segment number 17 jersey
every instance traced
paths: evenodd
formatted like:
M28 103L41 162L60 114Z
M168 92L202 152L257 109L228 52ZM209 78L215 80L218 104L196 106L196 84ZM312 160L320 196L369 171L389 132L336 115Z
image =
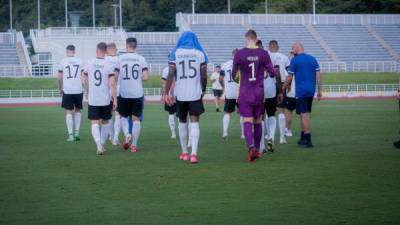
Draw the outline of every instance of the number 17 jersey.
M139 98L143 97L144 93L143 88L143 71L148 69L146 61L144 57L136 53L126 53L119 56L119 59L115 69L120 72L119 73L118 81L119 85L119 96L126 98Z
M83 91L81 77L81 73L83 69L82 66L82 60L76 57L65 57L60 63L60 65L58 71L59 72L63 73L63 92L66 94L81 94Z
M196 101L201 99L202 91L200 79L200 69L201 65L205 63L205 56L202 52L195 49L178 49L175 53L175 60L168 62L176 65L176 74L175 93L177 100L182 101Z

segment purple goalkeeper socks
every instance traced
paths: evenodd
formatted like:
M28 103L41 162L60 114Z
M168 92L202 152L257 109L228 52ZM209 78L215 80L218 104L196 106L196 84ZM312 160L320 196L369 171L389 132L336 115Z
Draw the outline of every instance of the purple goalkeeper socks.
M253 123L248 122L244 122L243 124L244 134L247 145L249 148L254 147L254 138L253 127Z
M255 147L256 149L260 149L260 145L262 136L262 125L264 124L260 123L255 123L254 126L254 141Z

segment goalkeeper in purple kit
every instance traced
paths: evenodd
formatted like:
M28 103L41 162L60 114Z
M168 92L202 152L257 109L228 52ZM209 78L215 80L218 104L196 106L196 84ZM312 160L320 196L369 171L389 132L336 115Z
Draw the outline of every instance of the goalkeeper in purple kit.
M245 35L247 47L240 50L234 55L232 74L234 80L237 76L237 72L240 72L240 79L238 103L238 110L240 114L244 119L244 133L246 142L249 150L247 159L250 161L256 160L259 156L259 151L262 134L262 118L264 114L264 71L267 71L272 78L276 75L268 52L256 46L257 38L257 33L253 30L248 30ZM278 94L278 101L282 101L282 95Z

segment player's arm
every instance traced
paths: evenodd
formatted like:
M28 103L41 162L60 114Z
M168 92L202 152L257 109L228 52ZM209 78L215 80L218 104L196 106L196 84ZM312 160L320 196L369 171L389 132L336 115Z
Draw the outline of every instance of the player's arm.
M114 71L113 73L109 74L109 84L112 96L113 102L113 108L115 111L117 104L117 100L116 87L116 83Z
M173 98L171 94L171 88L175 88L172 86L174 79L174 77L176 73L176 67L175 63L169 63L169 68L168 75L166 81L165 88L163 91L162 95L165 96L164 98L167 104L169 105L173 105Z
M205 94L207 85L207 65L208 64L204 63L202 65L201 63L200 70L200 78L203 95Z
M286 92L291 85L291 83L293 78L293 74L289 73L287 77L286 78L286 79L282 88L282 91L283 93Z
M276 71L275 73L274 67L271 60L269 55L267 51L265 51L266 55L266 58L265 69L269 74L271 78L275 77L276 75Z
M321 100L322 96L322 80L320 71L318 71L320 70L316 71L317 85L317 99L320 100Z
M239 78L238 73L240 69L238 56L237 55L239 54L235 54L233 61L232 70L232 79L236 81L238 81L237 77L238 79L238 76Z
M87 72L83 72L83 79L82 77L83 81L84 89L84 93L86 100L88 97L88 90L89 92L88 88L89 90L88 78L88 74Z
M147 81L149 78L150 74L148 68L146 67L147 68L143 68L143 81Z
M61 96L63 93L63 71L61 70L59 70L57 76L57 77L58 90Z
M278 91L277 95L278 99L277 98L279 104L280 103L283 101L282 83L280 73L280 68L277 64L274 68L276 81L276 87Z

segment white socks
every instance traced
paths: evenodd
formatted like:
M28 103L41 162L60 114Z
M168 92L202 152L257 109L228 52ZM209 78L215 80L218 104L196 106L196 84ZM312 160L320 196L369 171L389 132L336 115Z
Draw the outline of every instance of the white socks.
M174 114L170 114L168 118L168 121L171 132L171 136L174 137L176 136L175 127L175 116Z
M230 121L230 114L226 113L223 117L223 136L227 136L228 134L229 125Z
M269 139L272 139L272 142L274 142L275 135L276 125L276 120L275 116L270 116L272 117L268 117L268 123L269 135Z
M139 121L133 121L132 136L132 145L137 146L138 139L140 135L141 127L141 122Z
M129 136L129 125L128 118L124 117L121 117L120 121L123 132L125 136L125 137Z
M179 122L178 131L179 129L179 138L181 146L182 153L188 153L187 147L188 133L188 128L187 123L183 123Z
M188 138L188 142L187 147L191 147L192 146L192 142L191 138L192 138L190 134L191 130L191 125L190 127L191 122L189 120L188 125L188 134L189 132Z
M119 135L121 128L121 116L119 115L115 115L114 128L114 135L113 140L115 141L119 139Z
M285 135L286 123L286 119L284 114L282 113L281 112L278 116L279 123L280 133L280 137L284 137Z
M91 127L92 136L96 144L98 149L101 149L102 147L100 139L101 139L100 136L100 131L99 124L92 124Z
M264 139L265 131L265 127L263 123L262 125L262 134L260 143L260 147L259 151L262 152L263 152L264 149L265 151L265 137Z
M72 114L66 114L66 122L68 133L69 135L73 135L73 118Z
M189 132L191 137L192 145L192 155L197 155L198 145L200 135L199 124L198 122L191 122L190 125L190 132Z
M114 124L112 118L109 120L109 127L110 125L109 134L109 139L112 143L114 135Z
M101 145L103 145L107 142L106 141L110 134L111 128L111 124L109 121L106 124L102 124L101 127L100 138L101 136Z
M75 128L75 132L78 133L79 133L81 122L81 113L79 112L75 112L74 122Z

